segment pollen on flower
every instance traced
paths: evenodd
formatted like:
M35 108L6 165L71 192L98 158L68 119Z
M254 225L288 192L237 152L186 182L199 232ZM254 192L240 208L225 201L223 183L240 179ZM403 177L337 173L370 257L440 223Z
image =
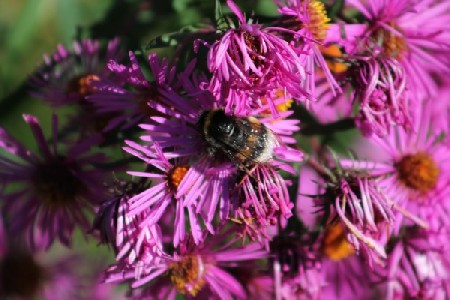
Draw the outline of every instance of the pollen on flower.
M330 25L329 23L331 20L327 15L324 4L320 1L314 0L309 0L307 8L308 13L310 17L309 23L304 25L313 35L314 39L321 41L325 39L327 35L327 31Z
M168 275L172 283L179 292L183 294L189 294L195 297L198 293L203 287L205 283L203 276L205 271L205 267L200 257L198 256L187 256L178 261L172 262L168 269Z
M399 178L402 183L409 188L423 193L427 192L431 190L435 187L438 180L440 171L432 157L426 153L422 152L417 153L403 156L401 160L395 164L396 166Z
M292 106L293 100L292 98L288 99L285 99L287 100L281 103L276 106L278 111L281 112L287 111ZM279 90L274 94L279 98L285 97L284 91L283 90Z
M339 223L333 223L325 230L324 237L322 241L322 250L325 255L330 259L334 261L338 261L346 258L354 254L355 250L353 246L347 241L345 234L344 227Z
M86 96L92 93L95 89L93 83L100 80L99 76L98 76L94 74L89 74L85 75L76 77L69 82L68 89L69 92L76 92L83 96Z
M179 165L173 167L168 174L168 178L167 179L169 186L172 190L176 191L181 182L188 171L189 170L189 166L185 165Z
M63 162L61 158L58 158L45 164L40 165L35 172L32 179L37 197L42 203L48 207L58 208L67 206L72 204L77 197L83 192L84 187L81 181L73 174L71 169Z
M276 105L276 108L278 112L282 112L286 111L291 108L292 104L294 100L292 98L286 99L285 91L281 89L280 89L275 92L275 99L284 99L284 101ZM268 103L268 99L265 97L264 96L261 100L262 104L265 105ZM270 109L267 109L263 111L263 114L271 114L271 113Z

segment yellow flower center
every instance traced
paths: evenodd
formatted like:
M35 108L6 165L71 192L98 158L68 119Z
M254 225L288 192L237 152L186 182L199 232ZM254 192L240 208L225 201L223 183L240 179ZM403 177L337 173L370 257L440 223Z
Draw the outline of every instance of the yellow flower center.
M330 259L334 261L338 261L346 258L354 254L355 250L353 246L346 239L344 227L339 223L332 224L325 230L324 237L322 241L322 250L325 255Z
M329 23L331 20L327 15L324 3L320 1L313 0L309 0L308 6L307 7L307 11L310 17L309 23L304 25L312 34L315 40L321 41L325 39L327 35L327 31L330 25Z
M275 92L274 99L275 100L279 99L283 99L284 101L276 105L276 108L278 112L282 112L286 111L291 108L293 102L293 98L286 99L286 95L285 95L283 90L281 89L280 89ZM261 100L262 105L266 105L268 103L268 99L266 97L262 97ZM262 114L266 114L268 115L272 114L270 109L267 109L262 112Z
M288 110L292 106L293 100L292 98L288 99L287 99L283 102L277 105L276 106L276 107L279 112L283 112ZM284 96L284 91L282 90L277 90L275 94L277 98L283 98Z
M203 276L205 270L205 266L199 256L185 256L182 260L173 262L169 265L168 275L172 283L179 292L183 294L189 294L195 297L198 293L203 287L205 283Z
M189 170L189 166L185 165L180 165L174 167L169 171L167 180L170 188L175 191L176 191L181 182L188 171Z
M421 152L417 152L419 153L409 155L405 155L400 161L396 163L396 167L400 181L407 187L420 192L425 193L431 190L435 187L438 180L439 175L440 171L435 162L427 153Z

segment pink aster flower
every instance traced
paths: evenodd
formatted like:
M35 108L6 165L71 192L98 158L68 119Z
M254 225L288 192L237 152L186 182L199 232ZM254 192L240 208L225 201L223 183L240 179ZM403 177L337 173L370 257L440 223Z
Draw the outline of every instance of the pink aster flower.
M356 124L360 129L364 136L370 136L374 134L381 136L388 134L393 126L400 126L406 129L410 129L411 122L409 113L410 103L409 91L406 90L406 76L402 67L396 60L389 58L380 60L376 59L370 59L361 61L354 69L353 88L353 101L359 104L359 112L356 118Z
M163 297L167 299L175 299L177 292L190 297L197 297L201 299L219 298L224 299L245 299L246 295L245 291L241 284L224 269L236 267L236 262L250 261L263 258L267 255L258 244L251 244L241 248L231 248L232 242L225 243L222 234L219 238L209 239L208 243L195 246L189 239L182 242L179 249L171 256L167 255L161 256L159 262L151 264L145 264L139 263L133 266L117 264L110 267L107 271L106 282L115 282L132 281L131 286L134 289L141 287L145 288L138 295L138 299L144 297L150 299Z
M99 41L87 39L73 42L73 49L67 49L63 46L59 45L57 51L50 56L44 56L44 64L30 80L30 84L32 88L31 94L36 97L44 99L50 104L55 107L70 104L82 104L84 97L95 91L95 82L111 78L112 73L105 64L112 59L117 60L121 59L122 54L119 48L119 39L110 40L106 48L106 53L103 53Z
M160 226L153 224L148 225L144 222L150 214L150 209L143 209L140 213L133 215L129 215L130 199L144 191L148 186L145 180L126 182L118 182L114 188L112 199L105 200L98 209L94 223L93 233L100 233L100 242L105 243L113 247L115 251L117 260L129 264L133 263L137 260L146 261L151 261L157 255L162 253L162 234L160 230Z
M280 37L276 35L276 31L282 32L290 30L279 28L264 28L260 25L247 23L243 14L232 0L228 0L227 4L239 20L239 27L225 32L223 36L212 45L208 53L208 67L212 74L209 85L209 89L218 100L220 106L224 106L227 113L233 112L238 115L248 114L248 111L260 107L268 102L272 113L276 114L277 110L272 100L277 92L282 91L284 101L292 98L303 99L308 97L308 91L303 89L302 85L306 78L305 68L306 58L300 50L294 47ZM294 30L290 33L296 34Z
M369 296L371 293L371 282L370 269L367 269L366 262L356 255L338 261L328 260L323 261L322 270L326 285L321 292L321 299L327 299L338 300L343 298L348 299L370 299Z
M201 227L192 204L196 199L187 198L182 194L178 193L178 189L187 174L190 167L187 161L180 160L172 163L166 157L157 143L152 144L151 148L147 148L130 141L126 141L125 151L143 160L149 166L153 167L156 171L136 172L128 172L133 176L149 178L153 179L152 186L128 200L129 205L125 214L131 217L138 215L145 211L146 215L140 226L150 226L158 223L161 218L166 212L168 206L175 204L176 208L176 215L174 221L174 233L173 240L174 246L178 246L179 242L185 239L186 235L185 230L185 212L188 212L192 236L197 244L199 243L202 237ZM184 185L189 185L193 190L201 191L197 185L200 181L190 181L187 177ZM191 193L190 197L195 197Z
M95 109L99 116L107 118L108 123L103 130L107 131L117 127L125 129L135 125L153 115L158 113L146 104L150 101L158 102L161 89L170 89L174 86L175 72L175 68L169 68L167 59L163 59L160 63L156 54L150 54L148 57L148 62L153 80L149 82L144 75L133 52L129 51L130 63L127 67L115 61L109 61L108 66L111 73L113 73L115 81L104 79L95 84L96 89L94 93L86 97L88 101L94 105Z
M379 271L380 278L383 283L380 290L388 300L401 299L447 299L450 295L450 262L447 256L448 250L448 229L442 228L437 231L427 231L416 228L407 228L395 243L389 257L388 263L385 269Z
M342 222L335 222L327 226L313 247L318 253L317 257L320 261L321 271L325 285L322 287L320 296L324 299L339 299L343 298L350 299L368 299L367 296L370 292L371 274L372 267L364 256L358 255L356 248L348 237L347 230Z
M33 248L42 247L48 248L56 240L69 247L73 231L78 226L85 230L89 228L88 213L102 196L105 176L105 170L100 170L93 165L104 161L104 155L91 153L89 149L100 141L97 136L71 146L64 152L58 149L57 122L56 115L53 119L53 128L52 143L48 145L37 119L30 115L24 115L24 120L30 127L36 141L39 154L34 154L8 134L4 129L0 129L0 147L9 153L0 157L0 180L3 187L13 184L18 184L19 189L2 189L3 210L9 217L12 233L27 240Z
M312 246L312 237L305 231L301 229L292 234L281 234L274 237L270 245L273 259L272 260L271 268L274 279L275 291L275 299L319 299L323 288L326 284L322 275L320 259L316 259L318 255Z
M424 93L430 95L436 93L436 86L431 75L438 74L444 77L450 73L450 67L443 61L450 54L450 45L448 41L450 34L448 23L450 19L450 4L446 1L426 0L428 1L402 0L389 1L377 0L362 1L358 0L351 0L347 2L357 8L369 21L365 32L361 37L364 42L381 50L379 56L395 58L405 71L413 94Z
M353 245L348 241L345 228L338 221L327 226L320 234L305 231L295 232L296 236L286 236L284 242L279 245L273 245L275 250L274 254L278 253L278 261L280 266L279 285L275 284L280 299L343 299L363 299L368 293L370 285L366 260L357 254ZM286 268L286 261L292 267Z
M282 299L288 300L292 299L307 300L317 300L322 299L323 290L327 283L322 274L320 266L314 267L301 267L297 275L291 278L287 278L283 280L283 284L281 288L281 293Z
M441 85L435 99L441 99L435 103L433 103L432 108L431 116L432 128L437 131L440 131L447 134L450 130L450 80L445 80Z
M306 79L306 84L307 90L311 92L314 97L316 97L315 88L316 85L315 66L318 66L324 74L324 76L329 85L326 87L331 87L333 94L342 90L333 76L321 51L322 42L326 39L330 20L327 15L324 3L314 0L275 0L276 4L280 7L279 11L283 16L287 16L287 20L284 20L286 27L292 30L296 30L299 41L299 46L307 53L307 58L305 64L305 71L310 75Z
M114 246L116 250L116 260L125 265L132 265L139 261L147 264L155 261L163 252L162 240L163 238L160 228L157 224L143 225L145 220L147 220L150 213L149 210L143 210L138 214L130 216L126 213L129 211L129 203L127 197L120 205L117 210L118 214L114 216L115 228L115 242Z
M134 174L141 176L148 176L159 178L167 177L168 172L177 165L177 161L185 165L186 173L179 177L179 185L169 191L163 180L160 185L156 185L137 199L133 209L137 211L142 207L154 206L158 213L153 216L153 222L158 219L164 208L170 203L169 198L184 202L178 208L177 224L184 224L182 210L188 209L192 230L197 230L196 214L200 214L209 232L214 233L214 224L225 222L238 205L245 202L239 199L236 187L243 178L237 174L245 168L251 174L251 166L247 166L238 159L239 155L245 160L254 146L242 150L243 154L236 149L226 154L221 147L214 148L207 139L212 140L205 134L205 118L216 115L235 127L234 132L240 133L237 122L252 122L267 134L267 142L260 150L259 156L267 167L255 168L263 171L257 171L261 185L265 191L253 199L262 203L270 187L270 193L281 196L276 198L277 202L270 214L279 213L281 209L286 217L290 214L286 208L288 200L285 190L286 184L280 176L274 174L275 169L281 169L294 173L293 168L284 162L289 161L300 161L303 154L287 145L296 142L292 135L298 128L298 120L285 119L293 113L289 111L280 112L277 118L270 114L269 103L245 116L227 115L224 108L220 108L210 93L199 88L204 81L204 77L188 71L180 74L179 81L185 95L181 95L173 90L164 90L159 102L149 101L148 105L161 114L149 118L148 124L140 124L146 132L141 138L148 146L139 148L140 154L134 154L145 161L145 156L156 157L151 150L156 142L161 149L161 154L166 158L157 164L163 172L158 174ZM193 233L195 240L199 242L198 235ZM182 235L183 228L176 230ZM244 187L251 187L248 181ZM216 210L220 215L216 219ZM152 164L157 161L152 158ZM166 206L159 206L162 202ZM175 237L175 241L182 237ZM175 159L175 163L169 161Z
M369 175L378 177L382 180L380 183L388 196L406 211L409 216L404 222L412 221L423 227L437 228L444 224L448 224L449 207L446 198L449 193L449 188L448 184L450 171L448 162L450 158L449 154L448 143L440 137L441 132L431 127L431 107L425 103L416 107L414 122L414 131L406 132L398 128L383 139L373 136L373 142L380 147L379 151L385 157L382 161L353 163L355 165L366 168Z
M279 221L282 228L286 225L288 218L292 216L292 209L294 205L290 200L286 182L275 169L269 166L257 166L252 170L250 175L244 174L238 190L240 194L239 198L241 202L239 205L240 207L235 214L235 220L240 220L244 226L244 233L247 234L252 238L263 236L267 237L266 230L272 225L276 225Z
M340 174L338 170L336 183L328 183L328 187L322 197L324 202L321 204L326 221L329 226L333 227L336 222L344 228L347 240L354 248L357 253L363 255L372 267L373 262L380 264L382 263L382 259L386 258L386 253L384 248L390 228L394 224L395 218L395 209L394 202L388 198L385 192L381 189L377 180L371 178L363 173L358 173L354 171L346 171Z

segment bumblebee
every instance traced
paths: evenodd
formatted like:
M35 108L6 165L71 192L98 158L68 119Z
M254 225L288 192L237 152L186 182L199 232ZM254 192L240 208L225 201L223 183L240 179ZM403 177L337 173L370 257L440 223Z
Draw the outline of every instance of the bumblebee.
M241 170L247 170L259 163L267 162L273 158L273 149L278 144L273 132L257 119L253 117L240 117L227 115L223 109L214 109L216 110L206 111L201 114L198 122L198 126L204 139L208 146L208 152L212 155L222 152Z

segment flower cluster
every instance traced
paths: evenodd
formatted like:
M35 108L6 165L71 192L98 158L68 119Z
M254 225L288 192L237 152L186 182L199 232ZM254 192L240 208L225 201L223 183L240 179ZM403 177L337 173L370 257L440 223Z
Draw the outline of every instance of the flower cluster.
M24 120L30 128L38 151L30 150L0 127L0 208L6 222L0 222L0 297L29 297L40 295L46 299L73 297L47 293L55 278L70 282L68 293L78 285L68 269L72 266L64 261L48 269L40 265L36 255L58 243L71 248L77 228L100 244L107 244L115 259L94 282L128 284L130 299L178 299L180 294L186 299L446 299L450 297L450 260L445 256L450 239L450 175L449 110L450 4L445 1L381 0L356 1L274 0L278 15L261 23L256 17L248 18L232 0L225 1L232 14L224 16L219 8L215 27L170 36L179 38L173 61L153 53L131 52L125 59L118 37L105 44L88 38L74 43L72 50L60 46L29 79L30 94L43 99L55 109L68 108L70 115L66 123L53 114L49 140L36 117L24 113ZM14 281L26 267L28 271L23 287ZM96 298L102 285L94 285L85 297Z

